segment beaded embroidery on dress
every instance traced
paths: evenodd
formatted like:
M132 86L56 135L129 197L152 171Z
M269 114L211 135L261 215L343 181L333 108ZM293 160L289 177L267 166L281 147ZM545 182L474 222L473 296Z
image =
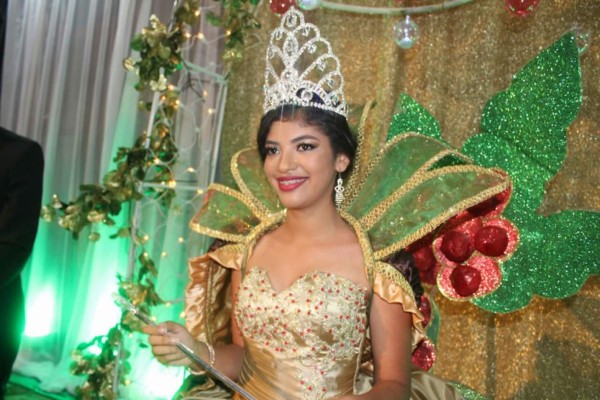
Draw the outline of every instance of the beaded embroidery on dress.
M244 364L239 383L250 389L259 398L289 398L290 393L295 393L299 399L324 399L352 391L358 359L362 351L363 340L367 325L368 290L346 279L330 273L315 271L302 276L286 289L277 293L271 286L267 272L255 266L245 277L239 292L237 305L234 311L238 325L244 336L246 351L254 362ZM263 365L268 365L268 371L264 371ZM263 361L257 362L259 356Z

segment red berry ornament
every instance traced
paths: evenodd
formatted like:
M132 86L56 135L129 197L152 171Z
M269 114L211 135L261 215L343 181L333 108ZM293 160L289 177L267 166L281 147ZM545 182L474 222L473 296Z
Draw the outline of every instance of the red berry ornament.
M454 262L459 263L467 260L474 250L474 246L468 236L464 233L456 230L453 230L443 235L441 246L441 250L447 259Z
M412 253L414 261L416 266L419 271L427 271L432 269L436 265L436 260L432 249L430 244L429 246L425 246L417 250Z
M507 233L503 228L496 226L487 226L480 229L475 236L475 248L481 253L488 256L497 257L503 255L508 246L509 238Z
M481 282L481 274L477 269L466 265L460 265L455 268L450 275L450 280L453 287L457 294L462 297L467 297L473 294L479 289Z
M426 338L418 343L415 349L412 354L412 363L418 368L425 371L430 370L436 360L436 355L434 346L432 342Z
M283 14L288 11L289 8L294 4L294 0L269 0L269 4L270 10L274 13L279 14Z
M532 13L537 7L539 3L539 0L505 0L505 7L509 12L518 16L526 16Z

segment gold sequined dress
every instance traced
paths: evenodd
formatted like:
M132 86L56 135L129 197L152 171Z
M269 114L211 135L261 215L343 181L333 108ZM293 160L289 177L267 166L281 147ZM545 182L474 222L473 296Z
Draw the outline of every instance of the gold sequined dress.
M388 302L401 304L405 312L412 314L413 330L413 347L425 336L422 324L423 318L416 304L412 290L402 275L389 264L377 263L365 271L372 285L372 290L335 274L316 270L301 276L287 288L279 292L273 289L267 272L257 266L247 266L245 262L249 257L254 240L249 248L243 246L225 247L191 261L192 282L188 288L188 296L199 298L212 292L206 286L207 282L217 287L226 282L228 271L243 270L243 277L238 294L238 300L233 314L244 338L245 354L238 383L258 399L331 399L345 394L362 393L370 389L372 366L369 351L367 312L371 295L377 295ZM461 399L459 392L450 384L430 374L414 370L412 382L412 399ZM202 301L188 306L188 326L194 327L208 322L194 319L210 311L225 325L212 324L216 329L207 333L223 332L231 305L223 310L205 308L206 302ZM220 395L205 390L186 397L192 399L213 398ZM371 249L365 233L357 230L362 249ZM358 225L347 215L343 215L351 225ZM265 226L263 232L269 230L272 226Z
M301 276L289 288L276 293L271 286L268 274L259 268L253 268L245 277L239 293L239 301L234 311L237 322L243 335L246 350L240 378L241 385L256 397L262 399L286 398L313 399L329 398L352 391L358 364L367 326L367 316L368 290L342 277L317 271Z

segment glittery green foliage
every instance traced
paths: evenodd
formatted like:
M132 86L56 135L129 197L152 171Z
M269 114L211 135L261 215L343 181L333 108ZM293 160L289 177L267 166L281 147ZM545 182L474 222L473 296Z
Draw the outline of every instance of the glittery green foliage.
M480 133L470 138L463 146L463 152L481 165L502 168L510 174L514 182L513 197L504 215L516 224L521 233L521 242L516 254L502 265L503 281L499 289L490 295L475 301L478 306L494 312L509 312L527 305L534 294L551 298L563 298L577 292L590 274L600 273L600 262L593 250L594 244L600 243L600 213L568 210L549 216L543 216L536 212L544 197L545 185L561 168L566 152L566 130L578 113L582 100L581 77L578 50L574 36L569 33L541 53L518 73L508 89L495 95L484 108Z
M480 394L466 386L463 385L455 382L451 382L452 385L461 393L465 400L488 400L488 398Z
M396 104L395 112L391 122L387 137L387 141L389 141L399 134L410 132L415 132L435 139L449 146L442 138L440 126L437 120L421 105L406 94L401 94ZM452 156L446 156L434 164L431 169L435 169L455 165L465 164L465 160ZM414 152L411 148L410 154L414 157ZM418 146L421 153L423 146Z
M398 134L409 132L414 132L443 141L439 124L435 118L421 105L405 94L401 94L397 104L387 137L388 141Z
M223 27L226 33L222 58L227 63L243 60L243 51L245 42L249 32L256 30L260 28L260 23L256 17L256 10L261 1L257 0L219 0L221 4L222 10L220 15L210 11L207 14L207 18L210 23L215 26Z

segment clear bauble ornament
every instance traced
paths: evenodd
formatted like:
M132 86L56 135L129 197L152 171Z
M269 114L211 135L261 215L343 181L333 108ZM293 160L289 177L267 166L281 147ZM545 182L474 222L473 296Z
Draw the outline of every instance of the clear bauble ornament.
M588 48L590 43L590 34L578 25L576 25L571 28L571 30L575 38L578 49L580 55L584 54Z
M404 20L399 22L394 25L393 30L393 34L396 44L400 47L404 49L408 49L412 47L417 41L419 37L419 31L418 27L415 22L411 20L408 14Z
M321 0L296 0L297 6L303 10L307 10L308 11L313 10L317 8L321 5Z

